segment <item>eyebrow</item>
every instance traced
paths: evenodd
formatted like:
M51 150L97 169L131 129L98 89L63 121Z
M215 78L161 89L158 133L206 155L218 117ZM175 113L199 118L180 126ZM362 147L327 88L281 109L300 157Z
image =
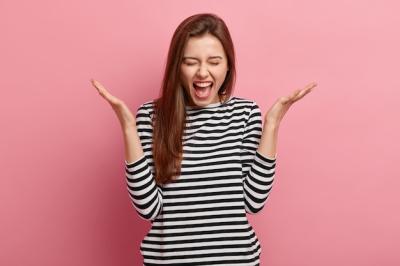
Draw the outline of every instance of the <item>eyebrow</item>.
M210 59L224 59L220 56L212 56L210 57L208 58ZM198 58L194 57L183 57L183 60L188 59L200 60Z

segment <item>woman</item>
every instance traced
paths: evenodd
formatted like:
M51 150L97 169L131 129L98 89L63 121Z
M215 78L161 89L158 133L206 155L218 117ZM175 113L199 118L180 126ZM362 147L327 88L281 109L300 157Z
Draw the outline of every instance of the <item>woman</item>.
M259 265L261 246L255 233L247 218L246 213L255 214L262 209L270 192L275 175L277 134L282 118L292 104L306 95L316 84L312 83L302 90L295 90L291 96L279 98L269 110L262 125L260 108L255 101L231 96L235 79L235 60L234 47L228 29L223 20L214 14L204 13L190 16L179 25L174 34L170 45L160 98L142 103L134 117L125 104L107 91L99 82L92 80L99 93L110 103L120 121L125 141L125 168L129 195L135 209L141 218L152 222L152 227L139 246L146 265Z

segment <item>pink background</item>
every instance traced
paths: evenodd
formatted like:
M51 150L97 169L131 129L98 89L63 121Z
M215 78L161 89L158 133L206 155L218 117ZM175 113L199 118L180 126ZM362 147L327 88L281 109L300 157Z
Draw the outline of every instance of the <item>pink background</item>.
M212 12L222 16L231 31L237 53L238 78L234 95L255 100L265 114L275 100L313 81L319 83L314 91L292 106L280 126L276 182L264 210L257 215L249 216L263 248L261 266L400 265L399 164L399 117L400 7L397 1L280 1L9 1L0 2L1 43L0 48L1 127L0 232L0 265L75 265L142 265L138 245L150 227L150 223L140 219L131 206L125 185L123 140L118 121L112 109L89 82L90 77L99 80L116 96L124 100L134 112L141 103L158 96L167 50L174 30L183 19L195 13Z

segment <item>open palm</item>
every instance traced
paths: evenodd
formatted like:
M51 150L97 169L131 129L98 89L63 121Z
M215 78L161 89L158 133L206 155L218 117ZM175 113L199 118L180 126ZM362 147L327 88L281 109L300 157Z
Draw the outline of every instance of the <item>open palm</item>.
M279 126L284 116L293 103L294 103L302 98L307 94L315 87L317 86L317 82L312 82L306 86L302 89L298 89L296 90L288 96L283 96L278 99L275 103L268 111L265 117L265 121L269 123L271 123L277 126Z
M122 129L126 129L128 128L135 127L136 125L135 117L123 101L113 95L99 82L93 79L90 80L92 84L97 90L100 95L109 103L116 114L120 122Z

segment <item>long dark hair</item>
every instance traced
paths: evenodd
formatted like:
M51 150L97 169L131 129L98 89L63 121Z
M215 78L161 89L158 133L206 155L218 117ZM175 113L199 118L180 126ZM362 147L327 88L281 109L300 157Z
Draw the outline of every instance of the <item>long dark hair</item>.
M201 36L204 34L209 33L216 37L221 42L227 56L228 62L228 71L225 79L218 92L218 95L221 103L225 100L229 99L232 93L236 75L234 46L228 29L224 21L216 15L211 13L199 13L191 16L182 21L175 31L170 44L160 95L154 102L153 131L153 146L152 151L153 155L155 178L157 184L164 184L170 182L181 174L180 166L182 159L182 138L186 121L186 107L189 96L180 83L180 69L182 62L184 48L189 38L195 36Z

